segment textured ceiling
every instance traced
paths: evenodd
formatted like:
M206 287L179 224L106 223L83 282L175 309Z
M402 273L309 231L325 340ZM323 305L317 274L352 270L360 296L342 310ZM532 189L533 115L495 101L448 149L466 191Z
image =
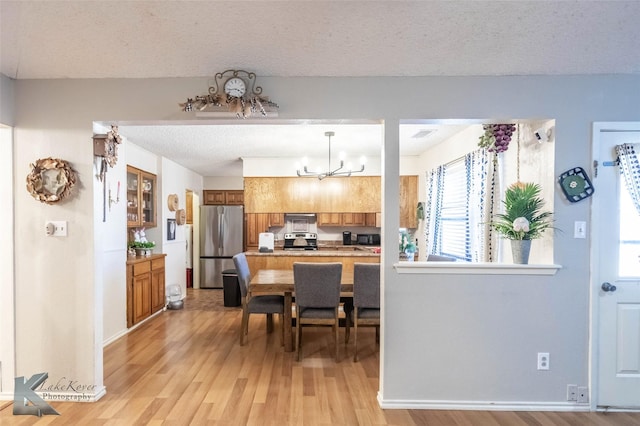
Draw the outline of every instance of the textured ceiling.
M225 69L250 69L260 76L403 76L640 73L640 1L239 1L1 1L0 5L1 21L1 72L12 78L88 78L205 77Z
M640 74L640 1L218 1L0 1L0 72L14 79L192 77L208 77L227 69L247 69L261 76L415 76L625 74ZM317 141L314 146L325 149L324 130L336 131L335 143L351 139L349 149L367 153L374 145L379 153L380 140L353 136L350 129L331 122L330 129L309 127L310 132L301 136L302 128L292 131L290 124L260 130L261 136L256 136L256 127L242 123L227 128L206 126L141 128L121 125L121 133L136 144L163 155L204 175L240 175L239 157L255 155L267 146L270 156L299 156L291 147L299 140ZM211 155L211 141L216 141L217 162ZM402 139L401 151L411 146L408 139ZM380 137L375 125L369 130ZM294 132L295 139L285 139Z
M382 147L383 129L379 123L349 121L332 122L328 121L304 122L278 120L260 121L254 123L231 121L226 124L202 122L196 125L190 124L178 125L174 124L145 126L123 123L119 123L119 132L131 142L143 148L168 158L204 176L242 176L242 158L290 158L291 169L282 171L285 176L295 172L295 164L305 156L315 160L314 164L328 159L329 140L324 133L332 130L335 134L331 139L332 165L337 165L338 153L343 152L356 168L362 155L369 161L379 161ZM466 125L402 124L400 131L400 149L403 155L417 155L423 152L430 146L438 143L463 129ZM428 136L419 138L413 136L423 131L431 131Z

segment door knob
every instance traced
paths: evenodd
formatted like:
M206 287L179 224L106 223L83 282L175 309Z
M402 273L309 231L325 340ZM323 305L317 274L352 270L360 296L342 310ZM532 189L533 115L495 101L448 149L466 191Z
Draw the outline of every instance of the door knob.
M615 292L617 288L616 286L611 284L607 282L604 282L601 287L601 289L605 292Z

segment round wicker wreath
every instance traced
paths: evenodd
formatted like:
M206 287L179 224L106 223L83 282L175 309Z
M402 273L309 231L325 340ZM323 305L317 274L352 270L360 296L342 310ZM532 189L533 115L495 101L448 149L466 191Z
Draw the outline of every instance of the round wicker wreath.
M26 178L28 192L37 200L44 203L51 204L57 203L70 195L73 187L76 182L76 176L75 172L66 160L50 158L40 159L30 165L31 171Z

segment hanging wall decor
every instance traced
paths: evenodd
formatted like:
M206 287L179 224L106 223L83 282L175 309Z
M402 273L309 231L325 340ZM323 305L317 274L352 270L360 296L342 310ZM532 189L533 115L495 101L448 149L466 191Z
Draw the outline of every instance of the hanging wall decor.
M169 194L167 200L169 211L174 211L178 210L179 206L179 199L177 194Z
M268 112L275 114L279 106L275 103L270 101L268 97L262 94L262 87L255 85L256 74L242 70L227 70L223 72L215 74L215 79L211 81L206 95L198 95L193 98L188 98L186 102L180 104L181 109L186 112L195 111L227 111L239 118L247 118L256 112L266 117Z
M114 167L118 160L117 145L122 144L122 139L118 132L118 126L112 125L110 131L106 134L93 135L94 149L94 156L101 158L98 174L98 178L103 182L107 169L107 165L110 167Z
M26 182L26 187L28 192L38 201L48 204L54 204L70 196L76 183L76 174L68 162L64 160L48 157L50 158L40 159L30 165L32 171L27 175Z
M185 209L180 209L176 210L175 218L177 225L184 225L186 222L186 213Z
M592 183L584 170L580 167L576 167L561 174L558 179L561 187L565 195L570 202L574 203L589 197L593 194L594 190Z

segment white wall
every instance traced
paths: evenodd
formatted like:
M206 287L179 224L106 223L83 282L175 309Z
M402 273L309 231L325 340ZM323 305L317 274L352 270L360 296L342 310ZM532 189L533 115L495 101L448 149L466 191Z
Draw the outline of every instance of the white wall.
M161 194L158 198L159 218L158 228L162 230L163 252L167 254L165 265L165 277L166 285L178 284L181 288L183 296L186 296L186 253L185 226L177 226L175 240L167 241L167 218L175 219L175 213L169 210L167 200L168 194L177 194L179 199L179 209L186 209L186 189L199 193L202 191L202 177L170 160L162 158L162 167ZM199 210L195 209L193 214L198 214Z
M121 197L123 201L107 208L107 222L104 226L103 236L99 240L103 241L103 258L100 275L104 281L103 300L103 342L108 344L127 332L126 319L126 243L133 238L127 230L126 215L126 201L124 185L126 185L126 164L157 175L157 227L145 229L147 239L156 243L154 251L167 254L165 261L165 285L177 284L181 286L183 295L186 295L185 248L184 226L178 226L176 232L176 240L167 241L167 218L175 218L175 212L169 211L167 200L168 194L178 194L179 208L185 209L186 189L198 192L202 191L202 177L172 161L168 160L126 141L126 135L122 134L125 142L118 147L119 158L116 166L107 172L107 188L111 188L114 199L117 188L117 182L121 181L122 189ZM99 204L102 205L102 183L95 181L95 192ZM100 229L102 218L101 214L96 219L96 227Z
M524 401L534 406L566 406L566 384L588 384L589 264L589 239L575 240L566 234L554 239L555 262L563 266L555 276L514 278L510 276L397 274L392 265L397 261L398 197L398 126L401 119L478 119L496 117L554 117L556 121L555 155L555 175L576 165L590 170L591 122L637 120L637 106L640 102L640 76L520 77L314 78L263 78L262 85L280 106L280 119L383 119L385 123L385 151L382 156L383 190L383 330L381 350L380 400L383 405L422 406L447 400L457 404ZM46 370L55 378L63 376L102 385L102 301L101 255L94 240L101 238L101 229L94 229L94 218L101 213L97 207L92 168L91 123L96 120L174 120L185 116L175 106L187 94L200 92L207 84L205 79L16 81L15 181L16 255L16 338L17 374L27 375ZM76 196L60 206L41 206L24 190L23 179L30 161L50 155L70 160L79 172L80 184ZM555 222L560 229L572 230L574 220L589 220L590 200L570 204L555 190ZM41 229L45 219L69 219L69 237L61 240L45 239ZM551 352L551 371L536 372L536 352Z
M13 391L13 378L15 374L15 350L14 295L14 210L6 208L0 214L0 223L5 223L6 237L0 239L0 340L1 344L0 351L0 399L8 399L3 396ZM14 81L0 73L0 153L0 178L4 182L11 182L11 184L0 187L0 199L13 200L14 196L13 169L13 130L10 126L14 125Z
M203 177L203 189L230 190L242 190L244 189L242 177Z
M0 370L0 400L13 390L13 377L15 377L15 350L14 345L15 339L14 302L14 214L12 208L6 208L0 211L0 221L3 225L4 235L0 240ZM0 151L4 155L0 155L0 180L9 183L13 183L13 147L12 128L0 125ZM14 189L12 184L0 185L0 200L13 200Z

